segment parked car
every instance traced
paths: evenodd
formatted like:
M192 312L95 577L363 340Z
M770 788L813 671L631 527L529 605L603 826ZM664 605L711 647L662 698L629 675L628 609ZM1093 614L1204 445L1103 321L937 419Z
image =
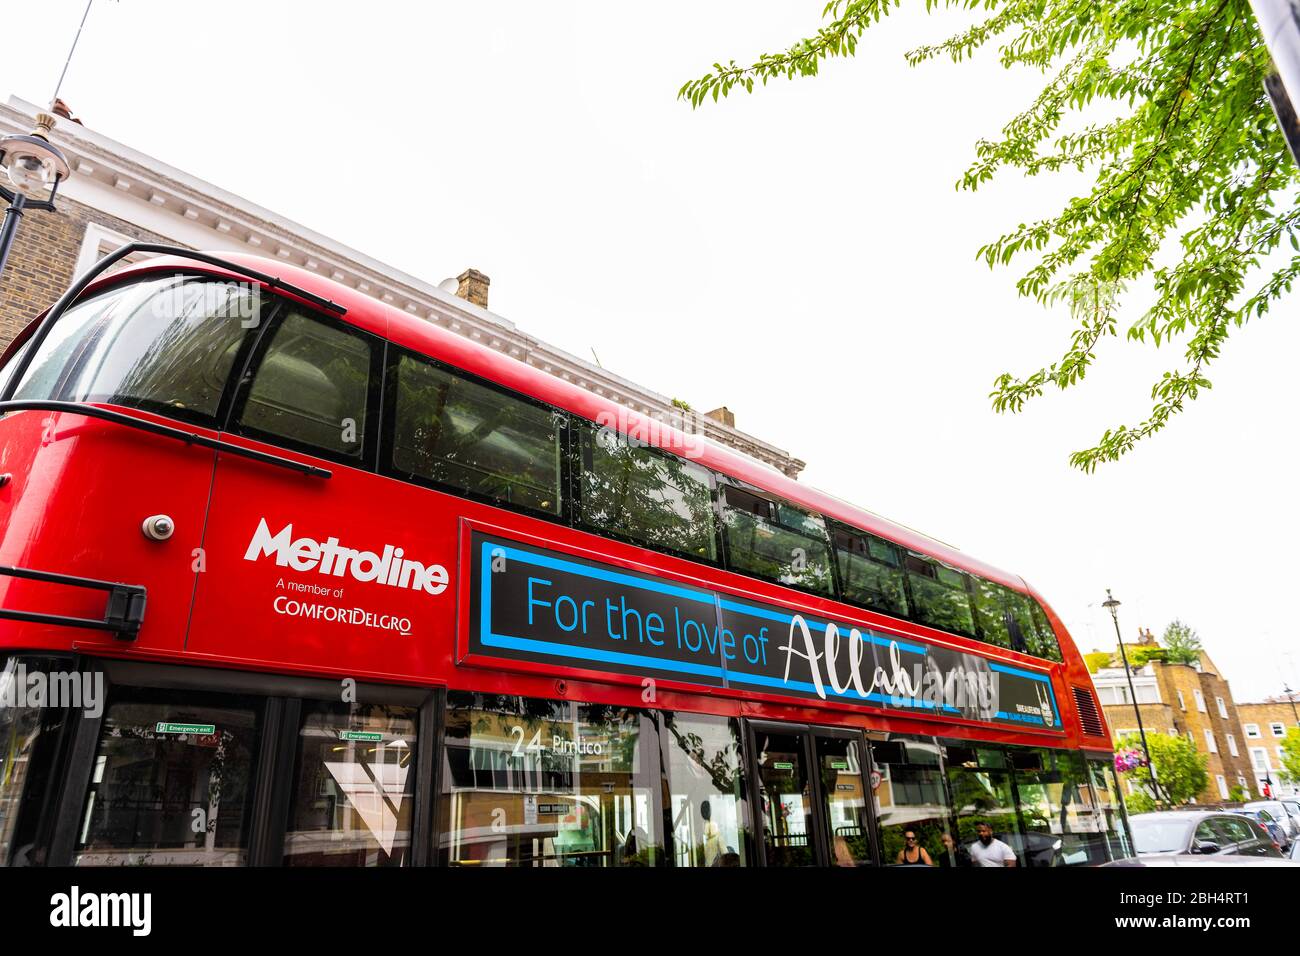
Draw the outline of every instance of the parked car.
M1266 801L1254 801L1244 804L1243 808L1247 810L1265 809L1283 828L1286 834L1285 846L1289 847L1300 835L1300 804L1293 800L1279 799Z
M1300 863L1287 858L1232 855L1152 854L1144 856L1125 858L1102 864L1106 867L1209 867L1236 866L1268 866L1290 868L1300 867Z
M1243 808L1239 813L1250 817L1260 823L1270 835L1271 839L1280 851L1286 851L1294 841L1289 838L1284 823L1280 821L1267 809L1261 807L1256 809L1249 809Z
M1242 813L1191 811L1173 811L1136 814L1129 818L1138 857L1171 855L1283 857L1279 846L1263 822Z

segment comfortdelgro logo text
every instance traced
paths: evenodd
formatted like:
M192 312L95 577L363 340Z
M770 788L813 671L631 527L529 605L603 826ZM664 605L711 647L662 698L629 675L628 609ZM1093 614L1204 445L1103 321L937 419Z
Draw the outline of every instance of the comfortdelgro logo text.
M245 560L256 561L263 557L273 557L277 565L303 572L314 571L339 578L350 576L358 582L372 582L392 587L420 590L432 595L440 594L446 589L449 579L447 569L441 564L426 565L404 557L403 548L385 545L381 553L355 550L341 545L337 537L329 537L324 543L308 537L294 538L292 524L287 524L276 534L272 534L266 520L262 517L244 556Z

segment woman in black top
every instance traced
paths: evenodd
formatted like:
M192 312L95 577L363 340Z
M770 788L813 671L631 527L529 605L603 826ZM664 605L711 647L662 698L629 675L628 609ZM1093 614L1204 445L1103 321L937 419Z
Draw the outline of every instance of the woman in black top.
M896 865L929 866L934 865L926 849L919 844L915 831L908 829L904 834L905 845L903 849L899 851L896 861Z

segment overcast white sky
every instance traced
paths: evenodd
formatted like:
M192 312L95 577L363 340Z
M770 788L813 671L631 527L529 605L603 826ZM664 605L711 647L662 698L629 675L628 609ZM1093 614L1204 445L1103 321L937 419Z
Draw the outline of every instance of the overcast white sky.
M1110 619L1099 606L1109 586L1121 600L1126 637L1179 617L1197 628L1240 702L1300 684L1291 541L1297 539L1294 358L1300 351L1295 298L1226 347L1210 394L1130 458L1087 477L1067 467L1067 456L1109 427L1145 414L1151 382L1181 354L1112 340L1082 388L1046 397L1019 418L994 415L986 396L1000 371L1026 372L1055 357L1070 335L1070 317L1016 297L1014 269L991 270L974 260L977 247L1020 222L1052 213L1078 181L1007 179L974 196L953 190L979 136L991 136L1039 90L1040 76L1003 71L994 57L908 68L902 52L958 28L954 15L899 14L870 30L855 60L833 62L819 78L780 84L695 112L675 100L677 88L717 60L784 48L817 27L824 0L665 0L651 5L585 2L397 3L97 0L61 94L87 126L434 283L473 265L492 276L492 308L530 332L638 382L703 409L728 404L741 427L807 460L804 480L1026 576L1061 614L1083 650L1114 645ZM44 0L0 60L0 94L48 102L82 10L82 0ZM1121 327L1146 306L1135 296Z

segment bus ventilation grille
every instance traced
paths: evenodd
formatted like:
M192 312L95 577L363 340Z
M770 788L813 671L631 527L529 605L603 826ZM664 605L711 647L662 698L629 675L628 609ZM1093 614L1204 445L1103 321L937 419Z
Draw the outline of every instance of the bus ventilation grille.
M1074 685L1072 689L1083 732L1088 735L1095 736L1104 736L1104 730L1102 721L1098 711L1095 699L1090 690Z

